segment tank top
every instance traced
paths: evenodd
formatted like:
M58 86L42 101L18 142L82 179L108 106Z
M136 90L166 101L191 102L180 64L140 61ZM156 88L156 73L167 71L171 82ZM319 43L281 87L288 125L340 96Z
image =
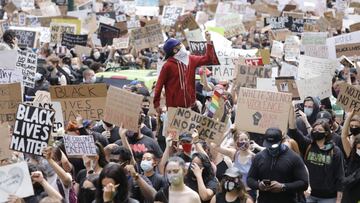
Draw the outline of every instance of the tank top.
M252 159L250 159L244 164L241 163L239 159L239 152L238 150L235 154L234 161L234 167L238 168L240 171L242 175L242 181L247 188L246 180L247 180L248 173L252 164Z
M246 200L246 197L242 202L239 197L233 201L231 202L226 201L225 195L227 194L225 193L221 192L223 193L217 193L216 196L216 203L246 203L247 198Z
M221 162L216 165L217 170L216 171L216 176L219 182L222 180L223 176L223 175L226 171L228 168L228 167L225 161L223 159Z

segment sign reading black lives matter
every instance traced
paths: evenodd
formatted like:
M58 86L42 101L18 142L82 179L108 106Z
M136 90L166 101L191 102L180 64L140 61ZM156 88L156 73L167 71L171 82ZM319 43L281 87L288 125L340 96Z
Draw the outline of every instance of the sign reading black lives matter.
M93 136L86 135L80 136L76 136L66 135L62 138L64 138L64 143L66 152L69 157L81 157L82 155L93 156L97 155L95 142L94 141Z
M62 38L61 45L65 46L70 49L74 47L75 47L75 45L85 46L87 45L88 35L79 35L68 33L63 33Z
M10 149L21 152L31 154L38 155L42 155L43 149L47 147L52 129L55 112L51 110L32 106L29 105L19 104L12 136L10 144Z

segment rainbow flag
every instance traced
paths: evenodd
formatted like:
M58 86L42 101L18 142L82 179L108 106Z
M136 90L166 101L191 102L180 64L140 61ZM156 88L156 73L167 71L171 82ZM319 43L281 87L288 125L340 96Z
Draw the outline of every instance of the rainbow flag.
M223 93L223 90L221 89L217 89L219 90L215 90L213 96L212 95L212 100L208 110L208 114L207 116L211 118L213 117L217 109L219 109L219 102L221 97Z

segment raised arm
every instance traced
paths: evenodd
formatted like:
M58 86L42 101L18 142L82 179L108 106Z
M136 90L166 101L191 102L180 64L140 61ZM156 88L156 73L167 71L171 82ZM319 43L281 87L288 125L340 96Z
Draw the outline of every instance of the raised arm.
M49 148L44 149L43 153L46 159L53 169L59 178L66 188L68 188L70 187L72 183L72 179L70 174L68 173L52 159L53 154L52 147L47 147Z
M350 124L352 118L354 114L354 113L353 109L348 115L346 119L345 120L342 130L341 137L342 142L346 157L349 157L350 155L351 149L351 145L348 136Z

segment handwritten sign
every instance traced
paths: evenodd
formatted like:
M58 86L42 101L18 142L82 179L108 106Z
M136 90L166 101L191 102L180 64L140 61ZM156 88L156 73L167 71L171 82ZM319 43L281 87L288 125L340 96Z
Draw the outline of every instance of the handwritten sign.
M101 41L102 46L108 45L112 45L113 43L113 39L119 37L120 33L120 29L117 28L112 26L101 23L100 23L98 31L98 35Z
M295 80L298 76L298 67L285 62L283 62L280 70L280 76L294 76Z
M359 115L360 113L360 100L358 96L360 94L360 90L356 87L348 84L347 83L344 83L340 84L340 92L337 98L337 104L341 106L347 112L351 112L349 111L354 110L355 114Z
M275 78L275 82L278 92L281 92L293 94L292 95L293 100L300 100L300 98L298 90L294 77L290 76L291 77L277 77Z
M304 32L302 36L302 45L324 45L326 44L327 34L326 32Z
M113 44L116 48L120 49L124 49L128 48L129 44L129 37L127 36L128 37L114 38L113 40Z
M349 43L351 44L336 45L336 57L338 58L344 55L344 56L348 57L357 56L359 55L360 47L360 43Z
M106 84L83 84L81 85L53 86L50 87L51 97L52 101L57 101L61 102L62 109L65 122L66 121L75 120L77 114L80 114L84 119L97 120L103 119L107 92Z
M287 129L288 121L288 117L292 100L292 95L287 93L275 92L263 91L254 89L244 88L240 88L239 96L237 104L237 116L235 121L236 125L239 129L244 131L264 134L267 129L271 127L276 127L282 130L283 133L286 133Z
M174 115L174 117L169 117L170 124L170 128L178 129L181 132L185 132L192 133L194 129L197 129L199 134L199 138L205 140L210 143L211 142L218 144L220 144L222 140L224 132L226 131L226 127L225 123L220 122L213 120L213 119L195 112L190 109L181 108L169 109L169 111L176 111L175 112L168 113Z
M23 77L22 73L22 69L21 69L16 66L17 56L17 50L8 50L4 51L1 51L0 58L0 84L5 84L18 82L22 82Z
M336 60L325 59L307 56L301 55L300 58L299 62L298 75L300 78L309 78L318 76L322 75L321 76L330 80L331 82L331 78L335 75L335 71L338 66L339 66L339 62Z
M271 55L272 57L281 58L283 57L284 48L284 44L281 42L274 40L272 46L271 51Z
M360 29L360 22L356 23L355 23L351 25L350 26L350 31L352 32L359 31Z
M162 32L160 24L152 24L147 26L140 28L135 29L131 31L133 42L134 47L138 50L140 50L146 48L150 48L158 45L164 42L164 38Z
M38 155L42 155L43 149L47 147L52 129L55 112L51 110L22 104L19 104L18 110L16 114L16 119L10 144L10 149L17 151L30 154Z
M37 67L37 54L29 50L21 51L23 50L18 50L18 55L16 63L16 67L17 67L22 70L22 74L23 78L22 82L25 87L34 88L35 84L35 75Z
M50 27L51 36L50 37L52 43L59 43L61 42L63 33L67 33L74 34L76 33L76 25L72 24L61 23L51 22Z
M239 84L241 87L245 87L256 88L257 77L258 78L271 78L272 71L271 68L266 68L263 66L253 66L243 65L239 65L237 68L237 75L236 77L239 82Z
M336 45L354 43L360 43L360 31L355 31L357 32L353 32L345 34L344 34L330 38L328 38L326 42L329 50L329 59L336 59Z
M226 81L233 80L235 77L236 76L234 68L230 66L219 65L217 66L212 66L212 73L214 74L211 76L220 81Z
M2 166L0 168L0 202L7 202L10 195L13 195L19 198L29 197L30 196L34 195L33 186L28 167L27 162L23 161L18 163Z
M142 104L143 96L129 92L129 91L112 86L110 86L107 97L106 102L105 111L105 115L104 120L108 122L120 126L122 123L126 129L137 131L139 127L140 109Z
M13 83L11 84L0 84L0 118L1 122L10 122L8 123L12 125L15 123L16 117L17 108L18 104L22 102L22 98L21 87L20 83Z
M322 99L329 97L332 95L331 89L332 85L332 79L326 76L325 77L321 76L316 76L318 77L313 77L304 79L296 80L296 82L298 89L300 97L303 101L308 96L318 97Z
M190 53L194 55L205 55L206 51L206 43L207 45L206 41L189 41L189 43Z
M88 35L77 35L68 33L64 33L62 36L62 38L61 45L65 46L69 49L73 48L76 45L85 46L87 45Z
M304 47L303 45L304 51L304 55L314 57L326 59L328 58L328 46L326 45L305 45Z
M296 36L288 36L285 41L284 48L285 56L285 60L288 61L297 61L300 55L300 42L298 37Z
M178 18L183 12L184 8L180 7L172 6L165 6L163 12L161 24L165 26L174 26Z
M13 29L18 40L18 46L21 47L25 48L26 47L32 48L36 48L37 45L38 35L36 31L33 31L21 29Z
M64 135L63 139L64 139L65 150L68 156L71 157L82 157L83 155L90 156L96 156L97 154L96 150L96 146L92 135L75 136L69 135Z
M2 141L0 143L0 160L1 160L13 157L12 156L12 152L9 148L10 139L11 137L10 130L10 126L5 122L0 124L0 136Z

